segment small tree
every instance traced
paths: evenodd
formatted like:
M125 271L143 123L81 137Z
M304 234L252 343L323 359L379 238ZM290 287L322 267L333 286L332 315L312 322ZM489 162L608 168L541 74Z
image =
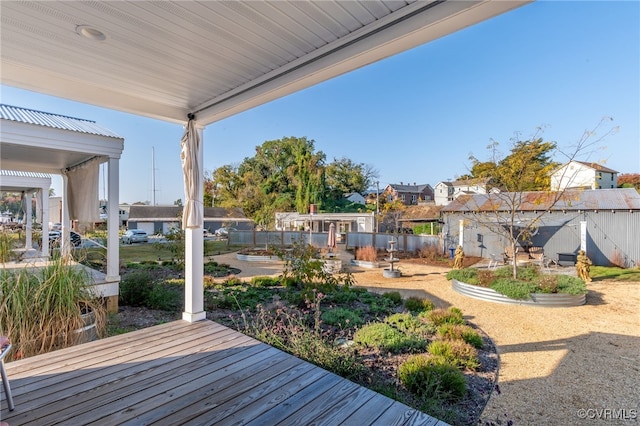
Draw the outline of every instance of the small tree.
M498 161L496 154L497 143L493 142L489 147L493 155L492 162L480 163L474 156L470 157L473 163L472 172L479 171L480 176L472 175L473 179L491 177L494 184L494 190L490 190L481 205L467 205L471 209L475 221L480 222L479 213L491 215L491 220L482 222L490 231L503 236L509 241L512 253L516 253L519 242L528 242L535 233L543 216L561 201L569 202L566 190L550 191L550 173L560 164L550 160L555 154L566 161L571 161L582 155L590 154L593 147L615 132L618 128L611 128L601 136L597 136L597 131L606 119L602 119L594 129L585 131L575 144L566 150L559 150L555 142L544 141L540 136L541 128L529 139L524 141L517 138L512 141L511 154ZM522 210L529 209L533 203L535 207L533 216L525 217ZM514 257L513 264L513 278L517 278L517 263ZM475 199L470 196L462 196L467 198L467 203ZM531 194L535 189L540 192Z

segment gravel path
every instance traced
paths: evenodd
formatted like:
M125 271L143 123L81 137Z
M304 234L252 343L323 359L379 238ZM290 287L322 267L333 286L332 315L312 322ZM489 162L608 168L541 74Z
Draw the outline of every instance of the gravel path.
M404 276L398 279L383 279L381 270L352 269L358 285L378 292L401 291L405 297L411 295L430 298L440 307L456 306L462 310L468 320L484 330L495 341L501 361L498 383L499 389L491 397L482 417L484 424L506 424L510 420L516 425L640 424L640 283L618 283L599 281L590 283L586 306L570 308L545 308L499 304L472 299L454 292L445 277L448 269L400 262L398 265ZM281 264L259 264L247 265L236 260L234 255L216 256L216 261L242 269L239 277L258 275L277 275L281 269ZM348 260L347 254L342 254L343 259Z

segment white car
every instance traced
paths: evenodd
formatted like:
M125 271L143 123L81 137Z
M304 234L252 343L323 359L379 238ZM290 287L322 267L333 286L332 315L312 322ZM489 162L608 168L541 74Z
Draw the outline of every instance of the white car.
M148 235L146 231L137 229L133 229L126 231L122 238L122 244L131 244L137 242L148 242Z
M218 228L215 232L215 236L216 236L219 238L227 238L230 231L237 231L237 229L236 228L220 227L222 228Z

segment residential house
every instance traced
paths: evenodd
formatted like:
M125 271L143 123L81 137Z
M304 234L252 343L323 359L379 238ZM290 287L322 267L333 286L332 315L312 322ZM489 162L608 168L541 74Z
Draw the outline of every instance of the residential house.
M181 216L183 212L183 206L161 206L139 205L134 204L130 206L128 224L128 229L142 229L151 235L158 234L168 234L174 229L179 229L181 226ZM245 216L241 209L228 209L216 207L204 207L204 224L203 228L212 232L223 226L230 226L242 230L252 230L254 226L253 221Z
M460 196L440 211L444 222L443 236L447 248L453 248L461 242L467 255L489 258L491 254L502 254L510 243L505 231L511 222L516 227L522 227L534 222L528 240L518 242L523 247L531 246L542 247L547 258L556 261L560 260L560 255L574 255L582 248L595 265L615 265L629 267L637 265L640 258L640 247L636 233L629 231L640 229L640 195L633 187L597 190L566 190L555 204L551 205L558 194L548 191L534 191L517 194L522 201L516 205L516 216L513 222L508 218L513 212L514 193L498 193L467 195Z
M354 192L350 193L348 193L344 194L344 198L353 203L362 204L363 206L366 202L365 197L361 194Z
M596 163L583 162L574 160L562 166L553 172L551 176L551 190L556 191L567 189L610 189L617 188L617 171L608 168Z
M490 191L497 191L497 188L490 188L491 178L486 178L484 179L469 179L452 181L442 181L436 184L434 191L434 200L436 205L440 206L447 205L460 195L465 194L486 194Z
M416 185L415 181L413 185L412 185L400 183L401 184L390 184L385 187L381 194L388 202L392 202L398 200L402 201L406 205L416 205L420 202L432 202L434 198L434 192L432 187L428 184L424 184Z

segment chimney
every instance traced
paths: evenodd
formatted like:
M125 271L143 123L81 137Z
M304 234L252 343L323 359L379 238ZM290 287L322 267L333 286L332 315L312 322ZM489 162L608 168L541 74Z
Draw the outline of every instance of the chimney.
M403 183L404 182L400 181L400 185L403 185Z

